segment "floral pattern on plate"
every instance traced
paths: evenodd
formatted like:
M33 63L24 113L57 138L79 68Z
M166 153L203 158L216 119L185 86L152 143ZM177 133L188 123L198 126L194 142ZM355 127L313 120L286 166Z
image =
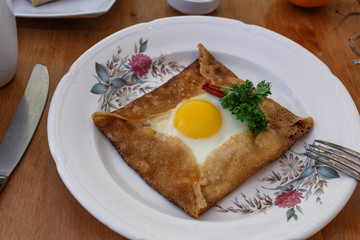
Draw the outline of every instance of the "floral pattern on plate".
M300 204L310 199L316 197L316 203L322 204L321 197L325 193L324 189L327 185L329 180L340 177L336 170L310 158L304 156L304 154L290 151L279 159L278 164L280 171L271 170L270 174L257 180L261 182L267 182L274 187L260 186L265 191L261 191L256 187L254 196L249 197L242 193L242 202L237 196L232 202L234 206L224 207L218 204L216 211L224 213L240 213L245 215L257 212L261 212L265 213L268 208L275 207L283 208L287 209L286 214L287 222L291 219L298 219L297 213L304 214Z
M116 54L113 54L112 59L103 64L96 62L95 65L96 78L99 83L94 84L90 91L95 94L101 95L99 102L101 102L101 110L107 112L113 111L125 105L139 97L149 92L157 87L170 77L182 71L185 67L174 61L166 61L166 57L161 54L159 57L153 59L149 56L145 54L148 44L148 40L144 41L141 37L138 42L134 44L134 54L130 56L128 55L122 56L122 49L119 45Z

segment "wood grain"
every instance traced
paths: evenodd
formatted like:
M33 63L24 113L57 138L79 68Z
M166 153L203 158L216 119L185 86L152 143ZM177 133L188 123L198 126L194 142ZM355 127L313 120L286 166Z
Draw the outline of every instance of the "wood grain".
M0 194L0 239L125 239L98 221L83 208L70 193L60 179L48 146L46 128L49 103L57 85L72 64L83 52L108 35L132 25L165 17L182 15L167 5L167 0L139 0L125 1L119 0L108 13L96 18L86 19L44 19L18 18L19 55L17 72L12 82L0 90L0 139L2 139L18 102L22 95L33 67L37 63L45 63L48 67L51 79L49 97L38 128L27 150L4 190ZM360 109L360 66L352 64L352 60L359 58L349 47L349 38L360 32L360 16L343 17L336 13L337 8L343 12L360 11L360 5L354 0L335 0L320 8L304 9L293 6L285 0L223 0L219 8L209 15L229 18L264 27L288 37L304 47L321 59L342 82L352 97L358 110ZM325 227L309 239L313 240L338 239L360 239L360 189L359 185L342 211Z

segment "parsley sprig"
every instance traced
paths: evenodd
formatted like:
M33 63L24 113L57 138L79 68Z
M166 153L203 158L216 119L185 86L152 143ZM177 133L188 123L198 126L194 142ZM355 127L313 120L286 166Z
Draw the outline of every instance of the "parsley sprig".
M263 81L259 83L255 88L252 82L247 79L243 84L239 85L235 84L232 84L232 87L221 87L221 90L227 94L227 95L221 98L220 99L223 108L228 108L239 120L248 122L249 130L254 133L258 133L265 130L269 122L266 118L265 113L260 109L259 105L263 103L263 100L267 98L267 96L271 94L270 87L271 87L271 83Z

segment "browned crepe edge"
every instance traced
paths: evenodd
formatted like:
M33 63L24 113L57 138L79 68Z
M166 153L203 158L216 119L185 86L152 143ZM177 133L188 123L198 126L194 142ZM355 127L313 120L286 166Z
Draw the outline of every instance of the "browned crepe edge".
M132 124L127 121L120 118L115 114L109 114L100 112L96 112L92 116L95 123L101 132L103 132L113 145L125 162L136 172L153 188L174 204L180 207L191 216L198 218L201 209L206 207L206 202L201 193L200 182L201 173L195 158L190 148L177 137L169 137L157 132L149 127L144 127L139 124ZM121 140L126 138L126 142Z
M56 0L31 0L32 5L35 7L42 5L46 3L48 3Z
M180 73L169 80L161 86L137 99L125 106L113 112L123 119L132 122L143 122L155 116L160 115L177 106L181 101L204 93L201 87L203 83L203 77L198 70L200 66L198 60L196 60L192 63Z

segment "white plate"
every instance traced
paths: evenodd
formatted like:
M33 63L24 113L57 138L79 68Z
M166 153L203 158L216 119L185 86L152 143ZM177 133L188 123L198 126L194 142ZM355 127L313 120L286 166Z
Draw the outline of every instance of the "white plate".
M299 153L304 152L304 144L312 142L316 138L336 142L357 150L360 145L360 125L358 112L349 94L341 83L320 60L300 46L286 38L263 28L228 19L196 16L185 16L162 19L129 27L108 37L91 48L78 59L60 82L52 99L48 120L48 138L51 151L62 179L73 195L91 214L115 231L129 238L150 239L253 239L304 239L319 231L344 207L356 185L356 181L323 166L310 167L311 162ZM272 82L272 98L298 115L314 117L315 125L311 133L301 140L281 159L274 161L255 174L216 206L204 213L199 220L192 219L153 190L125 164L109 142L92 123L91 114L100 109L104 98L91 92L101 91L105 85L97 84L107 73L113 62L113 71L119 71L121 76L131 81L134 71L143 72L146 77L132 79L135 84L129 84L119 89L118 95L111 95L116 98L105 106L110 110L150 90L167 79L183 66L190 64L198 56L197 43L202 43L222 62L235 72L239 77L257 82L264 80ZM141 53L144 60L152 58L152 68L145 64L139 69L130 66L130 72L128 59L135 61ZM299 202L286 201L291 193L298 195ZM164 70L155 77L151 76L155 68ZM160 54L164 61L158 64ZM302 179L295 182L295 176ZM94 70L97 62L98 71Z
M30 0L13 0L14 10L16 18L17 17L46 18L74 18L79 17L85 18L96 17L105 13L110 10L110 9L116 0L59 0L35 7L32 5Z

